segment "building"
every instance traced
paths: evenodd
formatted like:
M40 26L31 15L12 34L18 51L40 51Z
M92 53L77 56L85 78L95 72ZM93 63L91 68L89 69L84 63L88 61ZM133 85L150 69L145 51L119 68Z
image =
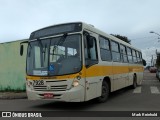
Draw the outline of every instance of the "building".
M23 40L19 40L17 41L2 43L0 43L0 91L14 91L25 90L25 71L26 57L26 53L27 45L28 44L24 45L24 55L22 56L20 56L20 42L25 41Z

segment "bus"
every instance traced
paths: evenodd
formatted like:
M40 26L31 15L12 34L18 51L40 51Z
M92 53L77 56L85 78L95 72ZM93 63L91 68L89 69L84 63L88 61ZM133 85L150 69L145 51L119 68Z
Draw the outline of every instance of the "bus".
M40 100L38 99L48 100L70 102L81 102L90 100L96 98L100 102L105 102L108 98L110 93L112 92L128 86L135 88L142 83L143 77L143 71L142 54L140 50L123 41L100 30L96 28L92 25L81 22L73 22L69 23L59 24L43 28L32 32L28 41L25 41L20 44L20 55L23 56L23 44L27 43L28 47L27 49L26 66L26 89L27 95L29 100Z

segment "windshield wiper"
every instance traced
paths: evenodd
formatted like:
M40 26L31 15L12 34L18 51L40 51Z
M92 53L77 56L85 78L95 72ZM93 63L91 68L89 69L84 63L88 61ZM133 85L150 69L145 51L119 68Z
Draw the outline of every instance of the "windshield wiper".
M45 43L45 47L43 51L42 51L44 54L43 58L44 56L44 60L45 62L45 58L46 54L45 56L46 52L47 45Z
M53 59L53 57L55 49L59 46L63 45L63 44L66 39L66 37L69 35L66 33L64 33L62 37L60 39L54 46L52 52L53 52L52 57L52 61Z
M43 45L41 40L39 39L37 39L38 43L39 44L42 49L43 47ZM42 52L43 52L43 51L42 50Z
M62 45L66 39L67 35L68 37L67 33L64 33L62 37L60 39L57 44L57 46Z
M28 42L28 46L31 48L29 48L28 57L30 57L32 47L30 42Z

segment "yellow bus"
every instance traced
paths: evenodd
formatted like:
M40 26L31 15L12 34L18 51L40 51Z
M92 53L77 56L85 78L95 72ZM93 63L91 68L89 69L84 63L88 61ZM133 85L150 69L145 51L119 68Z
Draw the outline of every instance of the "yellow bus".
M67 23L55 25L43 28L35 31L31 33L29 40L21 43L20 50L20 54L23 55L23 44L27 43L28 45L26 63L26 90L28 99L32 100L36 100L40 99L57 101L74 102L78 102L87 101L96 98L100 102L104 102L108 99L109 93L128 86L132 86L135 89L137 85L141 85L143 78L143 74L142 55L141 51L135 48L129 44L117 38L103 32L97 29L92 25L81 22L74 22L72 23Z

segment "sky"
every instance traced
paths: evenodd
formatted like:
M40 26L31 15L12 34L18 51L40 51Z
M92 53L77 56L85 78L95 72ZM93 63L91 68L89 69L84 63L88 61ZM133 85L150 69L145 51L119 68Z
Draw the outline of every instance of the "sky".
M131 41L132 45L142 50L144 59L148 62L150 61L152 54L156 57L155 53L156 49L160 51L160 36L153 33L148 32L153 31L160 34L160 0L0 0L0 43L18 40L24 39L28 39L31 32L44 27L56 24L68 22L82 21L83 22L94 25L97 28L109 34L117 34L128 37Z

